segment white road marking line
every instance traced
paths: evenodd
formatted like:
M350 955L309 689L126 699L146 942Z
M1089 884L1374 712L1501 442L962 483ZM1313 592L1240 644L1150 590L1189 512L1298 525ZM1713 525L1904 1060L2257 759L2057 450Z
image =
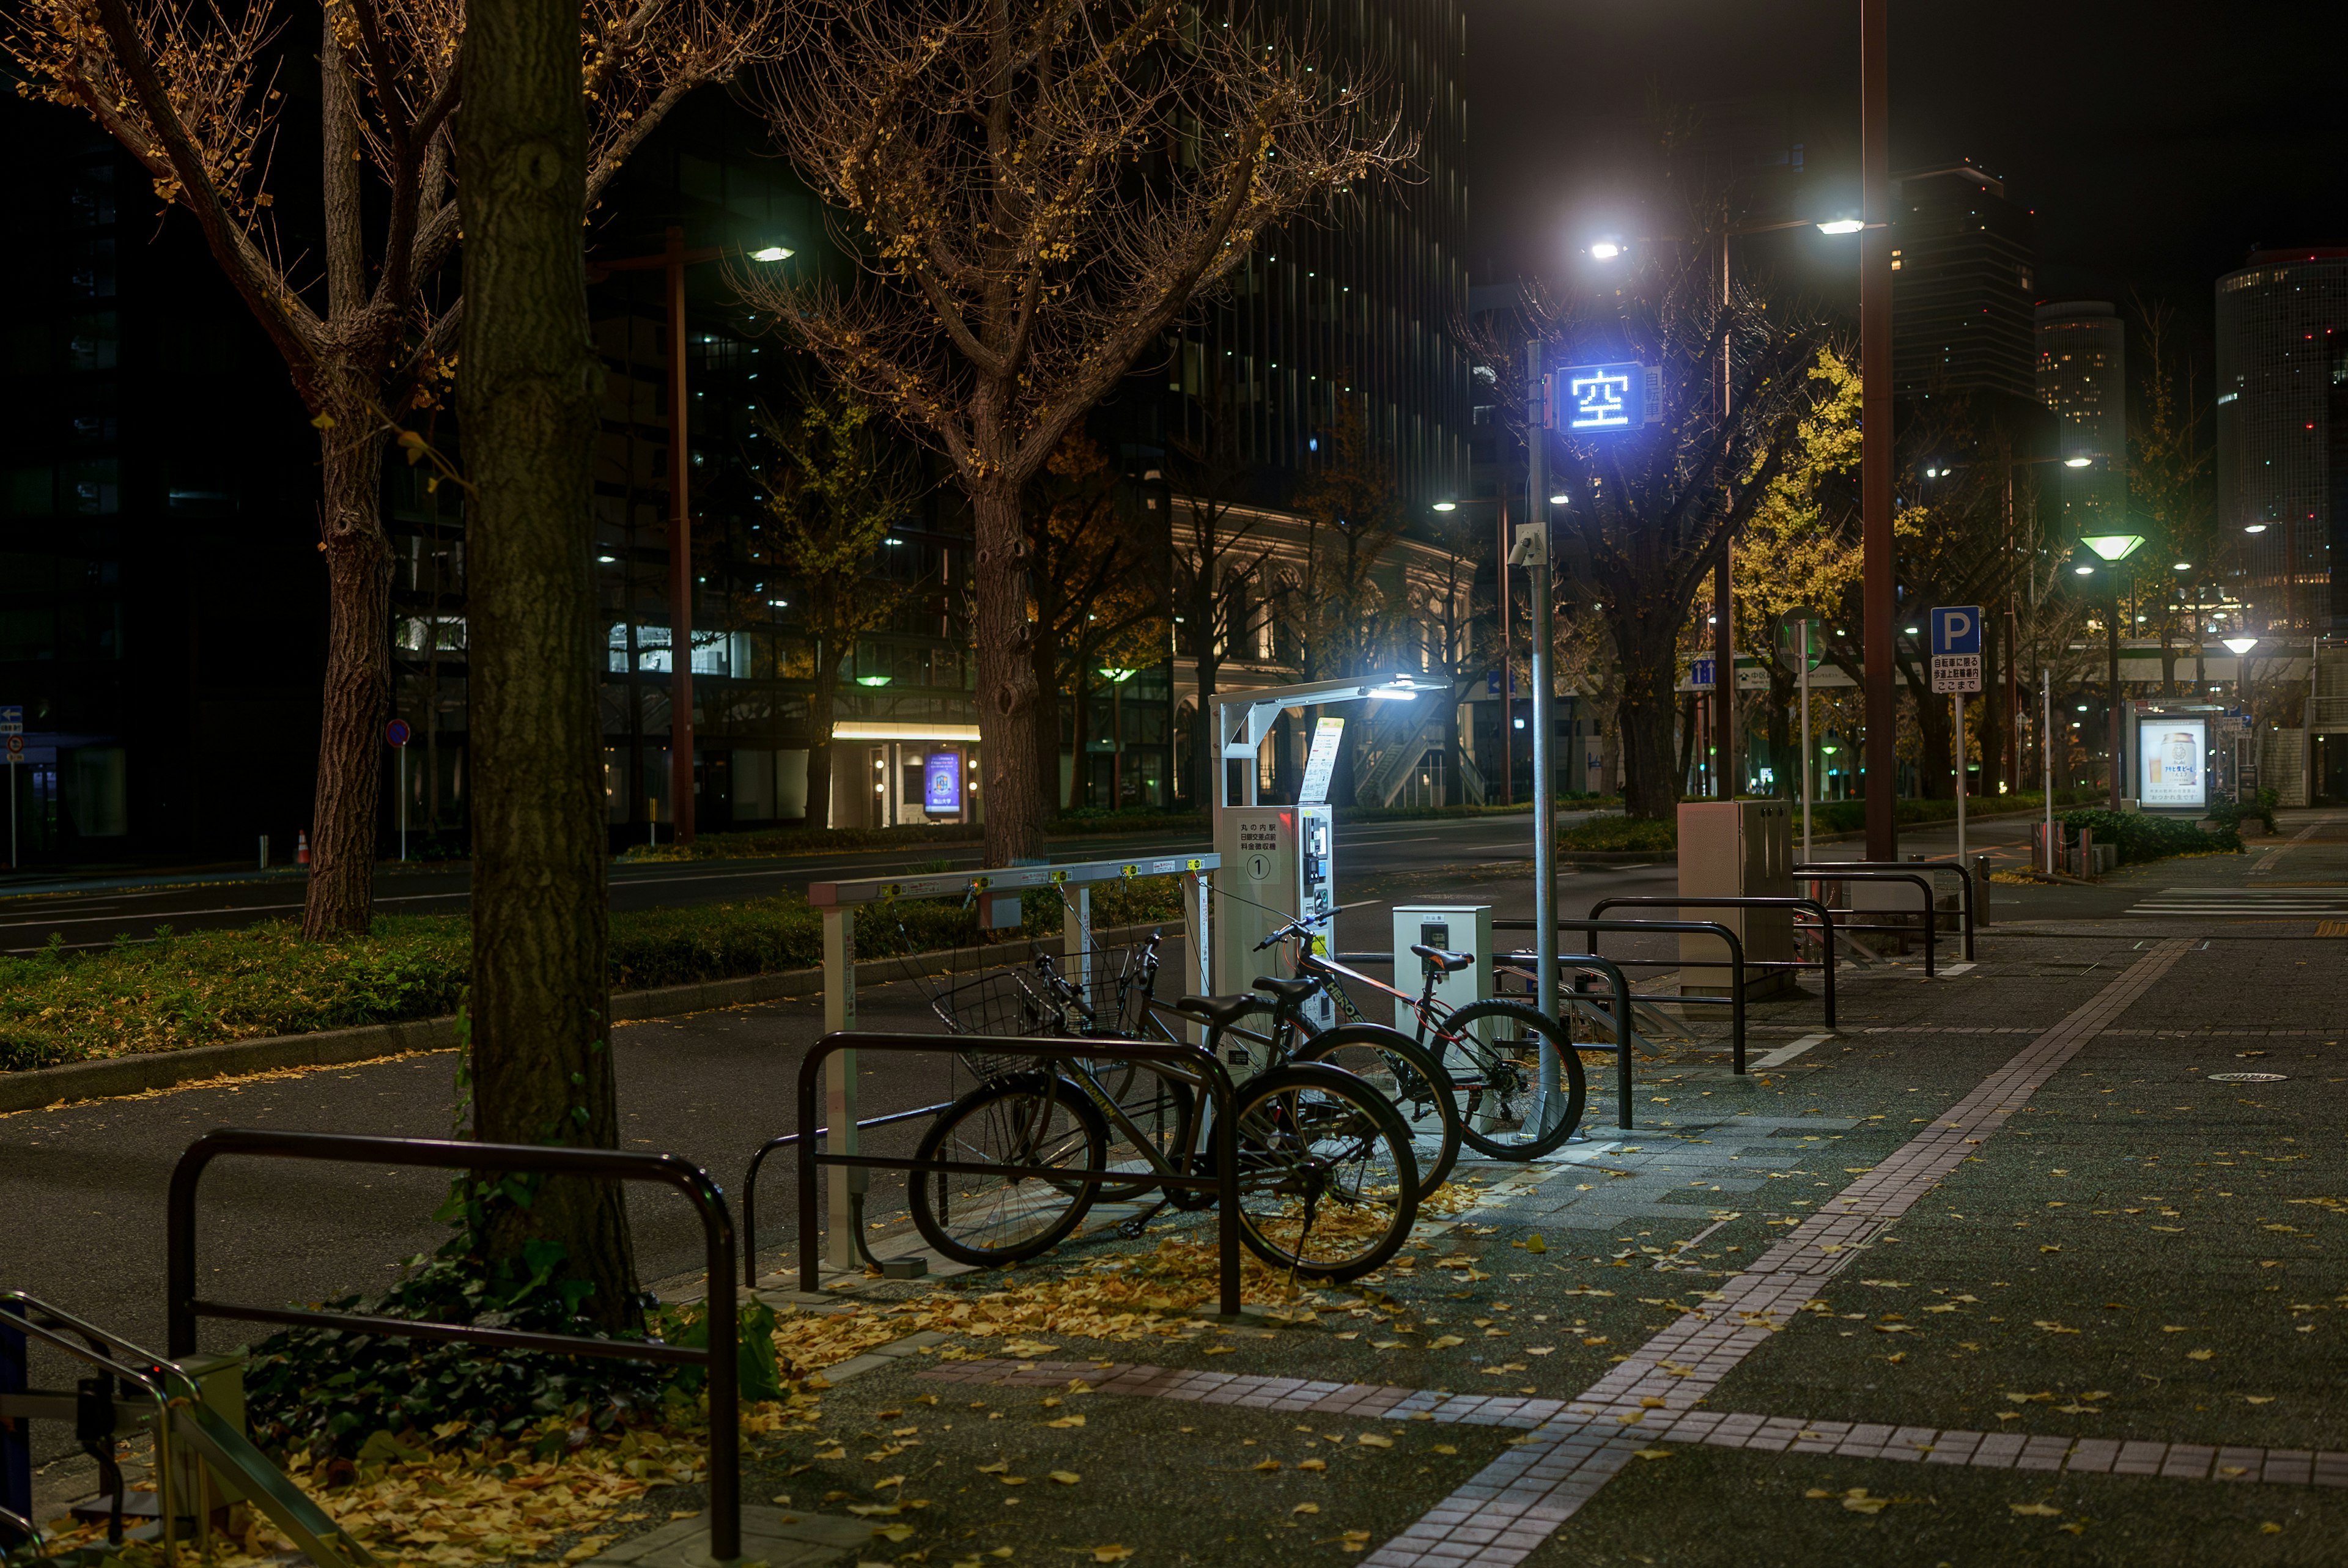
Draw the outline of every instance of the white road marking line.
M1766 1069L1780 1065L1799 1056L1831 1037L1822 1033L1814 1033L1804 1036L1754 1061L1750 1065L1755 1069Z

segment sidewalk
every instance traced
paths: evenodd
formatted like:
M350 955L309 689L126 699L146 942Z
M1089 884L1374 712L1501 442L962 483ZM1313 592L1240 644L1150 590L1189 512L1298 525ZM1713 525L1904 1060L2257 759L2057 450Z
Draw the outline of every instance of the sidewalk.
M1416 1266L1336 1289L1263 1327L1137 1317L1107 1338L1045 1326L922 1336L850 1363L818 1428L777 1441L746 1496L786 1496L795 1516L880 1505L905 1537L860 1560L984 1561L1212 1563L1820 1564L2339 1562L2348 1523L2348 1452L2330 1397L2346 1351L2332 1226L2348 1222L2339 1121L2337 940L2314 938L2310 921L2148 920L2121 914L2034 934L1993 928L1977 968L1940 982L1889 968L1846 976L1844 1030L1739 1083L1701 1049L1643 1069L1640 1131L1532 1170L1468 1166L1481 1200L1418 1237ZM860 1286L870 1333L887 1333L886 1301L942 1295L1007 1317L1027 1291L1066 1300L1137 1266L1139 1245L1097 1236L1017 1275ZM2244 886L2260 855L2145 868L2162 884L2194 867ZM2348 856L2329 825L2291 852L2320 875ZM603 1561L660 1560L658 1544L607 1551ZM2236 1071L2283 1075L2274 1082L2224 1083Z

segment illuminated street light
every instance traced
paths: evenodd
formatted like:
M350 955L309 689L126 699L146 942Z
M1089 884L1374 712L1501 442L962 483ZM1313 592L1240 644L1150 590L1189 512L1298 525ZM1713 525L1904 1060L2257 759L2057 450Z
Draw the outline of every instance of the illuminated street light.
M1854 217L1843 217L1818 222L1816 226L1821 233L1832 236L1841 236L1860 232L1866 225L1860 219Z
M2268 525L2261 523L2244 525L2243 531L2248 534L2258 534L2266 531Z
M2245 655L2257 645L2259 639L2252 637L2238 637L2222 640L2222 644L2238 658Z
M1550 503L1554 506L1562 506L1570 504L1570 495L1565 493L1560 493L1550 496Z
M2105 561L2116 563L2129 557L2146 542L2142 534L2116 530L2110 532L2080 535L2080 541Z
M2074 568L2075 574L2083 576L2091 575L2096 569L2090 565L2081 565Z
M778 245L770 245L750 252L750 259L763 262L776 262L788 258L796 253L792 249Z
M2179 561L2173 564L2173 569L2180 571L2190 570L2192 567L2192 563L2188 561Z
M1442 513L1447 513L1457 509L1457 503L1450 500L1441 500L1432 504L1432 510Z
M2093 463L2093 458L2082 456L2069 458L2065 460L2065 466L2078 469L2092 466Z
M1590 254L1598 261L1610 261L1622 254L1624 247L1617 241L1610 239L1601 239L1591 244L1589 248Z

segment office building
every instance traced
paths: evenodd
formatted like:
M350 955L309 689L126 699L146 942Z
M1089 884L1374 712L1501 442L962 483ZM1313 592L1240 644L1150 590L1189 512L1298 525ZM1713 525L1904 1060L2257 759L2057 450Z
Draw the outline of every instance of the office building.
M2060 457L2059 508L2050 537L2067 541L2094 528L2126 523L2128 499L2126 415L2125 324L2108 302L2070 302L2041 304L2034 311L2037 395L2055 417ZM2088 466L2075 468L2067 464L2084 456Z
M1902 398L1982 393L2020 400L2037 396L2034 370L2034 219L2008 200L2003 181L1966 162L1897 175L1892 229L1894 387Z
M2254 626L2333 633L2348 598L2333 592L2333 574L2348 556L2348 538L2334 540L2333 529L2348 527L2348 513L2338 503L2348 432L2342 427L2343 352L2348 352L2348 247L2254 250L2242 268L2221 277L2216 284L2218 506L2221 528L2244 533L2242 592Z

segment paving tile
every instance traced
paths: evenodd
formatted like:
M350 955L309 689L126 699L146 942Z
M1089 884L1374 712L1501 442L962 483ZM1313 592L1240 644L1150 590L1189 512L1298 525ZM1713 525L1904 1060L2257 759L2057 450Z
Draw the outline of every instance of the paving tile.
M2209 1475L2216 1452L2214 1448L2203 1445L2172 1444L2159 1471L2165 1479L2205 1479Z

